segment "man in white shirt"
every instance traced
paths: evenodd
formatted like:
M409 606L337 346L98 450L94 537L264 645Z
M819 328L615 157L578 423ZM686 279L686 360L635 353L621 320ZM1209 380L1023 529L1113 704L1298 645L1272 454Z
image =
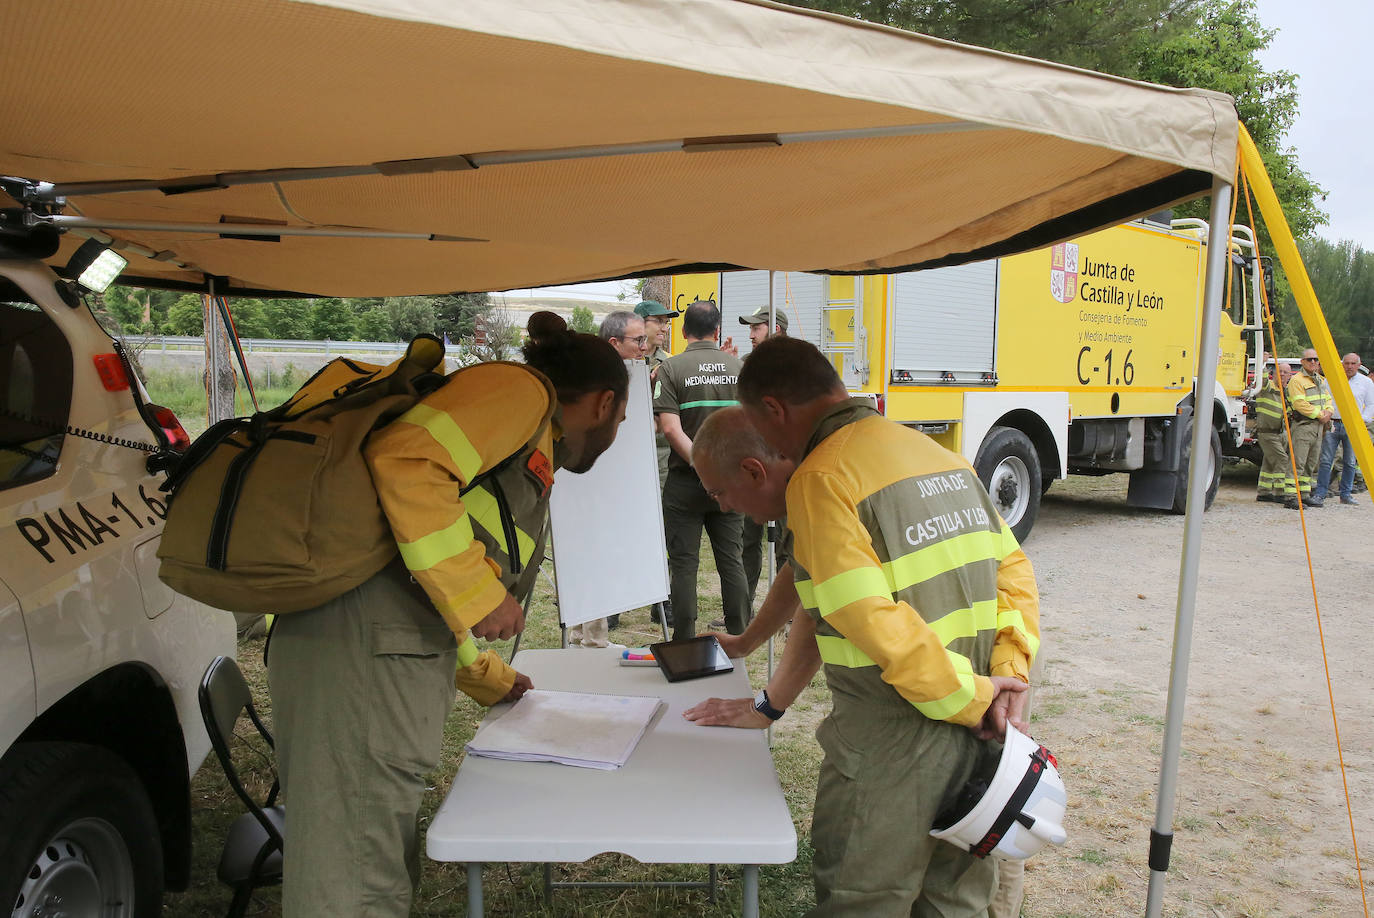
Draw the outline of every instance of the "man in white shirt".
M1342 421L1338 407L1333 404L1333 424L1323 441L1319 472L1314 497L1322 500L1328 492L1332 471L1338 448L1341 452L1340 504L1358 506L1352 495L1356 466L1352 446L1346 425ZM1360 420L1366 427L1374 418L1374 381L1358 372L1361 364L1359 355L1350 352L1343 357L1342 365L1361 415Z

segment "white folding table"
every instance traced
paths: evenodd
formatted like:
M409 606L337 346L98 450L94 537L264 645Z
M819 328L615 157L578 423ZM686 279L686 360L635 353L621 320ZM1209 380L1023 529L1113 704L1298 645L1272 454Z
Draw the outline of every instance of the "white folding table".
M742 660L733 673L669 684L656 667L619 667L617 650L571 648L562 650L523 650L512 663L541 689L662 697L667 704L623 768L608 771L559 765L466 757L427 833L427 856L437 861L467 863L469 916L482 915L481 864L488 862L579 863L602 853L623 853L643 863L739 864L743 866L743 916L758 915L758 865L789 863L796 857L796 834L762 730L700 727L681 718L683 710L708 697L744 697L752 694ZM625 811L645 812L651 803L655 818L624 819ZM710 791L686 790L704 778L710 778ZM507 706L496 706L488 716L498 717Z

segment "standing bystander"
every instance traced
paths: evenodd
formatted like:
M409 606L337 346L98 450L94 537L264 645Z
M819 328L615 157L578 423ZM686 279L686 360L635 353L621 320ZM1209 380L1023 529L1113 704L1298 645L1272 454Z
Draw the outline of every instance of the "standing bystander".
M1314 495L1320 501L1327 496L1337 451L1341 452L1340 503L1344 505L1358 505L1353 496L1353 489L1356 464L1350 436L1333 398L1332 406L1332 428L1323 439L1320 461L1320 467ZM1374 417L1374 385L1369 378L1358 372L1361 362L1358 354L1350 353L1343 357L1342 366L1361 414L1360 422L1367 426Z
M742 532L743 561L752 609L763 567L765 523L756 522L751 516L745 514ZM766 307L761 307L751 314L739 317L739 322L749 327L748 335L752 346L756 347L770 337L787 335L788 319L784 313L774 311L770 333L770 310ZM780 561L775 566L775 570L782 565Z
M1320 508L1323 502L1313 495L1314 479L1318 469L1323 432L1331 414L1325 403L1329 397L1324 394L1316 349L1306 348L1301 359L1301 369L1291 377L1287 389L1293 450L1292 460L1298 476L1297 491L1303 505L1312 508ZM1285 502L1290 509L1296 509L1299 502L1296 498Z
M669 561L674 638L694 637L697 614L697 577L702 529L706 529L717 566L726 628L733 634L743 633L751 614L741 555L742 514L723 511L706 493L691 464L692 439L705 419L720 408L736 404L735 388L741 363L738 358L722 351L717 344L721 315L714 301L697 301L687 307L681 327L688 347L659 366L654 383L654 411L673 451L663 492L664 525Z
M1287 386L1293 374L1291 364L1276 362L1268 379L1256 398L1256 436L1259 442L1263 458L1258 483L1257 502L1288 503L1296 509L1297 492L1289 459L1282 390Z

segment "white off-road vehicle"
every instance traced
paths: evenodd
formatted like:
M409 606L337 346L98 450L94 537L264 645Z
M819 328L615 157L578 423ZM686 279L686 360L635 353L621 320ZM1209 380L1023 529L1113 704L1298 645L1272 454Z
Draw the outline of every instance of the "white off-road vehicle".
M191 842L190 779L210 749L195 697L201 674L215 654L233 654L234 618L177 595L158 580L156 552L163 527L162 472L186 437L172 413L152 405L116 343L91 314L76 283L60 278L39 260L44 244L0 233L0 913L21 916L150 916L159 914L164 887L184 888L188 880Z

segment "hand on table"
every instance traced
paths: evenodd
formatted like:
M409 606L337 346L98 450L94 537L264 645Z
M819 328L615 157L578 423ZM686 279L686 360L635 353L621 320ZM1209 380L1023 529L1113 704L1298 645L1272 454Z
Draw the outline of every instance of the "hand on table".
M1006 727L1008 723L1023 732L1028 732L1028 726L1023 720L1026 697L1027 684L1016 678L995 676L990 678L993 685L994 697L982 721L976 726L971 728L980 739L994 739L1001 740L1005 737Z
M500 700L503 702L513 702L519 700L526 691L533 688L532 681L529 676L522 673L516 672L514 684L507 694Z
M508 592L499 606L469 629L474 636L488 640L509 639L524 630L524 614L520 604Z
M710 698L682 712L684 718L699 725L708 726L723 726L758 729L764 729L772 723L767 717L755 709L753 699L747 698L728 699Z

